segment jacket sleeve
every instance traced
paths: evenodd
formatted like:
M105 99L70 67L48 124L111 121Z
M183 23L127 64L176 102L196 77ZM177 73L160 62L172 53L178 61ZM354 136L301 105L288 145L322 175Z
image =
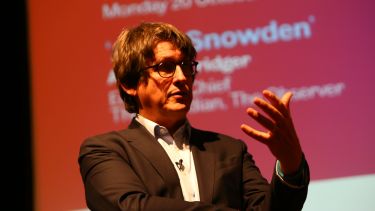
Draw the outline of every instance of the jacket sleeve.
M301 211L306 198L309 181L309 169L306 161L304 160L305 164L303 170L304 177L301 185L297 187L289 184L284 181L277 175L275 169L270 185L268 182L261 174L252 157L247 151L246 145L244 143L243 169L244 206L243 210L256 211L282 211L286 210L291 211Z
M271 209L274 210L283 210L298 211L302 210L305 201L307 196L309 181L310 183L310 178L309 167L307 162L303 156L302 164L296 178L293 178L293 180L286 180L289 178L280 176L277 169L274 170L274 172L271 183L272 196L272 200Z

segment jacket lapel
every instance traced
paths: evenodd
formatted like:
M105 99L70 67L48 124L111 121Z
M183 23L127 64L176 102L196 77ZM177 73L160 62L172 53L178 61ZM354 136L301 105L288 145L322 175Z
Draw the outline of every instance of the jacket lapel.
M183 196L178 176L176 171L168 156L162 147L152 135L139 123L133 119L129 126L128 130L123 131L124 138L133 146L139 150L147 159L158 173L163 179L168 190L172 197L179 198L183 199Z
M193 153L194 160L199 188L200 200L204 202L212 202L214 187L215 161L212 151L207 150L207 142L212 141L207 139L212 137L207 137L200 135L198 131L192 128L190 141L192 153Z

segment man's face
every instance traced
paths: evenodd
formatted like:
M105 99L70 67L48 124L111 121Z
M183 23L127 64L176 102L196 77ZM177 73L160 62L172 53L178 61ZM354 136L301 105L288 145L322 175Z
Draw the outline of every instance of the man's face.
M193 77L185 75L179 65L177 65L173 76L168 78L161 77L154 67L147 69L149 76L145 82L140 82L137 88L137 93L140 103L140 108L139 113L143 116L157 123L162 124L173 122L175 123L179 121L185 120L186 116L191 104L192 98ZM155 60L149 65L153 65L168 61L179 62L184 59L181 51L169 42L159 42L154 50Z

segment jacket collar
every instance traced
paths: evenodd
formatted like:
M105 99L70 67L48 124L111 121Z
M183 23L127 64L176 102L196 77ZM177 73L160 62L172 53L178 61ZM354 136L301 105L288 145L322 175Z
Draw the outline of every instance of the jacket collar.
M177 173L167 154L162 147L157 141L156 139L147 129L134 119L133 118L127 130L120 131L126 141L136 148L147 158L154 168L163 179L172 197L180 198L183 199L182 191L180 185ZM214 155L212 150L210 150L208 142L213 140L216 138L211 135L204 134L198 130L191 128L190 147L192 151L195 164L200 195L200 200L204 202L212 202L214 187L215 163Z

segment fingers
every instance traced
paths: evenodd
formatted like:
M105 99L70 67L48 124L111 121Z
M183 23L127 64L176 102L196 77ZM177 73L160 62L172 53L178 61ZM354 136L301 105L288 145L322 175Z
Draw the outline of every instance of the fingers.
M271 120L267 118L263 115L254 109L252 108L248 108L247 111L248 115L258 122L259 123L264 127L269 130L273 130L275 126L275 123L271 121Z
M290 92L286 92L283 96L281 100L288 110L289 110L290 107L289 106L291 99L293 95L293 93L289 91Z
M254 100L254 104L256 105L262 110L276 122L280 122L282 120L283 116L283 115L278 109L268 102L267 102L264 100L259 98L255 98Z
M286 128L289 122L290 117L289 114L289 103L292 96L292 92L288 92L283 95L280 100L273 92L264 89L263 94L269 102L263 99L259 98L254 98L254 104L256 105L270 117L267 117L251 107L246 110L247 114L251 117L266 129L268 130L264 132L257 130L245 124L241 125L241 128L246 134L259 141L266 144L269 144L271 140L279 137L281 131L278 130L281 128Z
M280 99L272 92L268 90L264 90L263 93L263 94L270 103L284 116L288 116L290 112L289 111L289 105L292 95L293 95L292 92L287 92L283 95L281 99Z
M268 141L270 137L270 134L268 133L262 132L255 129L245 124L242 124L240 127L242 131L254 139L264 144L268 144Z
M242 131L246 133L246 134L262 143L267 145L271 143L273 139L277 137L278 132L277 131L278 128L275 122L268 118L263 115L254 109L252 108L248 108L247 111L248 115L251 117L261 125L269 131L266 132L260 131L253 128L245 124L242 124L241 127Z
M266 129L266 131L258 130L245 124L241 124L241 129L244 133L267 146L275 157L281 162L284 169L289 172L293 172L295 168L299 163L295 165L294 161L299 161L302 153L301 147L292 121L289 105L292 97L292 92L286 92L280 99L272 92L268 90L264 90L263 93L265 99L257 98L254 99L254 104L265 113L262 114L253 108L249 108L246 110L249 116Z

